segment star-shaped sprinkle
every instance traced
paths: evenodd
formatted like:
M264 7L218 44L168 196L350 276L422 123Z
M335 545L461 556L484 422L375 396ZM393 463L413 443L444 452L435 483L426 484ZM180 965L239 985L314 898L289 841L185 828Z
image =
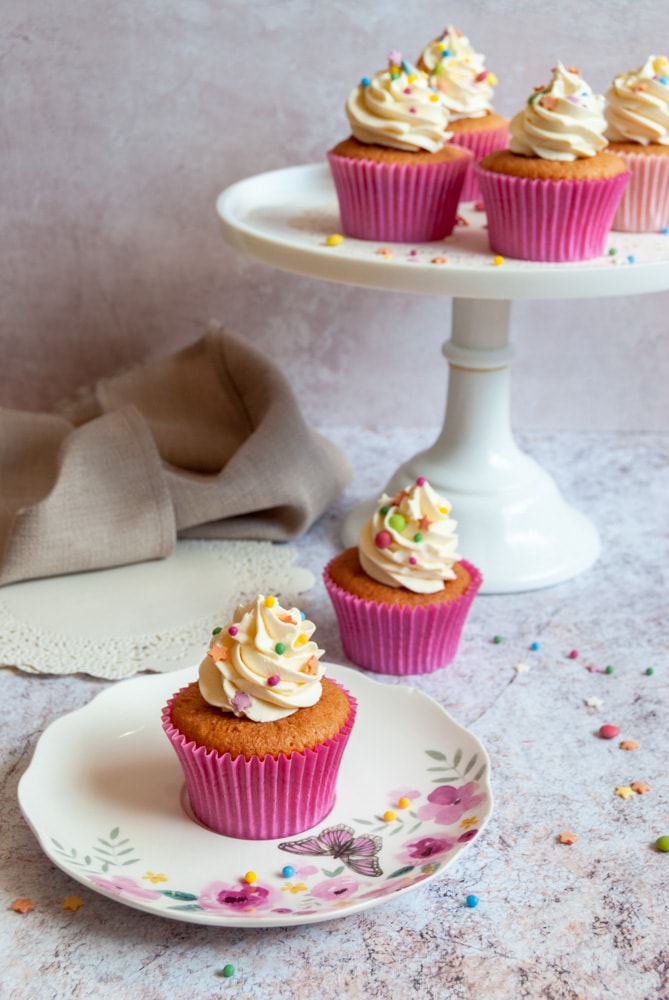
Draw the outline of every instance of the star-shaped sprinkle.
M596 708L600 708L603 703L602 699L596 696L591 696L583 700L585 705L589 707Z
M563 831L558 835L558 839L559 843L569 845L573 845L578 839L578 835L570 831Z
M531 669L529 664L523 662L519 662L519 663L515 665L514 670L519 674L528 673Z
M224 661L228 660L228 652L225 646L219 644L215 644L209 649L208 654L215 662Z
M316 656L312 655L305 665L304 670L305 673L312 676L317 676L319 669L319 662Z
M620 748L626 751L631 751L635 750L639 748L639 743L633 740L625 740L620 742Z
M623 799L627 799L631 797L634 797L635 793L633 789L629 786L619 786L615 788L615 794Z
M427 516L423 515L417 522L419 530L422 532L427 532L430 527L432 522L430 520Z
M81 907L85 905L83 900L76 896L66 896L62 904L62 909L75 912Z
M642 781L634 781L630 786L633 791L637 794L645 794L651 790L650 786L646 783Z
M18 913L22 913L23 914L31 911L35 909L35 905L30 898L16 898L10 906L10 909Z

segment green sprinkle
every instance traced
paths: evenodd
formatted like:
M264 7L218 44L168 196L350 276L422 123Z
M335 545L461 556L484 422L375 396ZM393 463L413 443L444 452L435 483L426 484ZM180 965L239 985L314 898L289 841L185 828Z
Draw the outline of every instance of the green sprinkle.
M610 675L614 673L614 667L611 665L607 665L604 671L604 673Z
M233 977L235 973L235 969L232 964L228 963L223 967L221 974L224 978L229 978Z
M650 676L654 674L654 670L652 667L648 667L647 669L646 667L645 674L646 676Z
M222 627L217 627L213 629L212 634L212 635L216 635L220 633L222 631Z
M613 256L617 254L617 248L611 247L608 252L610 256Z
M400 514L393 514L389 519L388 523L389 527L396 531L396 532L401 533L406 527L406 520L404 516Z
M286 649L285 643L279 642L275 645L275 652L280 655L284 654Z
M380 508L380 512L382 515L386 515L390 510L391 509L389 505L384 505Z
M419 532L413 536L413 541L417 543L421 541L423 537L423 535Z
M497 644L501 644L503 641L503 637L499 635L495 635L493 639L493 643Z
M663 835L656 840L655 845L658 851L665 853L669 853L669 835Z

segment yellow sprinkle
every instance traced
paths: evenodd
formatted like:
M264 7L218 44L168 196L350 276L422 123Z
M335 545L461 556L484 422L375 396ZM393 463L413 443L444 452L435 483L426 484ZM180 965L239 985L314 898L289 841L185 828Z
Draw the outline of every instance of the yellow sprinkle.
M441 513L445 515L449 514L449 508L445 506L442 506L438 508L440 512Z
M83 900L76 896L66 896L62 904L62 909L76 912L81 907L85 905Z
M495 74L491 72L489 72L487 77L487 81L491 86L495 86L498 84L498 80Z
M407 76L407 79L408 83L412 83L416 81L417 77L415 74L411 74Z
M430 94L429 100L434 103L435 101L436 103L439 99L438 95L434 94L432 94L431 96Z
M276 598L272 595L268 595L265 599L264 603L265 607L270 608L274 607L276 602Z
M436 264L443 264L447 263L447 258L445 257L434 257L436 258L432 258L431 263Z
M243 878L246 883L254 883L257 879L257 874L252 871L248 871Z
M304 633L300 633L295 640L295 646L302 646L308 642L308 636Z
M392 822L396 820L397 816L395 812L391 810L387 810L383 815L384 821L388 822Z
M496 266L501 266L504 262L504 257L500 255L498 255L494 257L493 261L493 265Z
M344 239L343 235L339 234L331 234L326 238L325 243L328 246L336 246L342 243Z
M652 65L655 72L658 73L662 71L666 66L668 61L666 57L662 56L657 56L653 61Z
M406 797L401 797L398 801L398 807L402 809L409 808L411 804L411 800Z

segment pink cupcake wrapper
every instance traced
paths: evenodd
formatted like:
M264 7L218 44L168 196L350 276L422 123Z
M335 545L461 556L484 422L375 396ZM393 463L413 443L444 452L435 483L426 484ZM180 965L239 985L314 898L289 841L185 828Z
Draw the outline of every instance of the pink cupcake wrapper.
M344 650L351 661L362 668L373 672L399 676L429 673L451 662L456 655L463 627L472 602L482 582L481 573L471 564L461 559L462 565L470 572L471 582L464 594L450 602L412 606L378 603L352 595L336 584L330 574L330 563L325 567L323 578L337 617Z
M613 219L612 229L618 231L643 232L658 232L669 225L669 154L649 155L621 152L616 152L624 161L631 174L630 182L623 194Z
M468 168L460 198L461 201L472 201L480 199L481 194L477 178L474 169L474 165L490 153L494 151L507 148L509 140L508 126L504 125L499 128L457 133L453 133L449 143L468 149L472 154L473 158Z
M246 758L242 755L221 754L188 740L172 723L171 710L176 694L163 709L162 724L181 764L193 813L209 829L229 837L253 840L269 840L299 833L317 824L331 811L334 803L336 783L341 760L351 732L357 711L357 701L346 690L351 706L349 716L338 734L311 749L273 756Z
M559 262L588 259L602 255L618 202L631 175L627 172L608 178L586 181L558 181L524 178L488 171L478 165L473 168L478 178L487 215L489 243L493 252L510 257L536 261Z
M348 236L368 240L403 242L428 242L442 239L451 234L454 227L461 192L470 158L461 157L450 161L416 164L383 163L349 158L328 152L328 159L338 198L343 231Z

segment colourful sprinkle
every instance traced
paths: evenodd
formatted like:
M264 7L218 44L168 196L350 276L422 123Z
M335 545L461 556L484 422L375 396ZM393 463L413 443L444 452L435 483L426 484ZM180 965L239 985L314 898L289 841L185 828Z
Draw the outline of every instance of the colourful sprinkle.
M243 879L247 884L251 884L257 881L257 874L253 871L247 871Z
M391 508L388 504L384 505L380 508L380 513L384 516L389 512Z
M612 739L618 736L620 732L619 728L617 726L609 724L605 724L600 727L599 731L599 735L604 739Z
M611 247L608 252L610 256L615 256L617 253L617 248L613 247Z
M268 608L272 608L276 602L276 598L272 595L270 595L265 598L264 605Z
M492 262L494 266L500 266L504 264L504 257L500 255L496 255L493 259L493 262Z
M344 236L340 234L336 233L328 236L325 240L325 244L328 246L336 246L341 244L344 240Z
M416 557L415 556L411 556L410 555L409 560L410 565L414 566L417 565L418 561Z
M66 896L62 904L62 910L75 912L85 904L83 900L76 896Z
M213 629L212 634L212 635L216 635L220 633L222 631L222 627L217 627Z
M406 527L406 520L404 516L400 514L394 514L389 518L388 523L389 527L395 531L399 533L403 531Z
M416 485L420 487L424 486L426 482L426 478L422 476L418 476L416 480Z
M541 647L539 642L536 641L531 644L530 649L533 651L538 651Z
M277 642L274 647L275 651L278 655L284 655L286 648L285 644L281 642Z
M223 967L221 975L225 978L230 978L234 976L235 972L235 968L230 962Z
M417 532L413 537L413 542L418 543L422 540L423 536L420 532Z
M369 78L364 76L361 80L361 85L364 89L365 88L369 86L371 82Z
M635 793L642 795L652 790L646 782L642 781L633 781L630 786Z
M401 797L397 802L398 807L402 809L408 809L411 805L411 800L407 797Z
M614 791L615 795L624 799L633 798L635 794L633 790L630 786L617 786Z
M654 670L652 667L648 667L645 671L645 675L647 676L651 676L654 674Z
M614 673L614 667L611 665L607 665L604 670L603 672L608 675L610 675Z
M628 263L633 264L636 262L636 257L633 255L628 255L627 259Z
M293 866L287 865L282 868L282 876L285 878L292 878L295 874L295 870Z
M377 548L382 549L389 547L392 542L392 537L389 531L379 531L375 537L374 541Z
M308 637L305 633L300 633L295 640L295 646L302 646L308 642Z
M669 853L669 835L663 835L658 838L655 842L655 846L657 850L663 853Z
M501 644L503 641L503 637L499 635L497 635L493 637L493 643L496 644Z
M440 257L431 258L431 263L434 264L446 264L449 260L445 257L438 256Z
M397 50L391 50L388 54L388 60L392 65L396 66L400 66L402 62L402 58L401 53Z
M478 905L479 901L478 896L471 894L466 897L466 905L470 908L474 908Z
M30 898L16 898L9 908L15 912L24 914L35 909L35 905Z
M573 845L578 839L578 835L570 831L563 831L558 836L558 842L562 844Z
M267 685L271 687L275 687L279 684L281 679L279 675L271 675L267 680Z
M236 626L232 625L228 628L228 634L233 637L237 635L238 633L238 629Z
M568 657L570 659L577 659L579 655L578 651L577 650L573 650L569 652Z
M639 749L639 743L633 740L624 740L619 744L620 748L626 751L631 751Z
M397 814L391 810L387 810L383 815L383 820L390 823L397 819Z

